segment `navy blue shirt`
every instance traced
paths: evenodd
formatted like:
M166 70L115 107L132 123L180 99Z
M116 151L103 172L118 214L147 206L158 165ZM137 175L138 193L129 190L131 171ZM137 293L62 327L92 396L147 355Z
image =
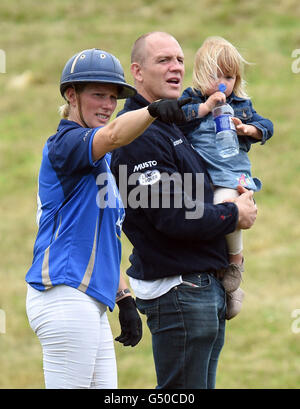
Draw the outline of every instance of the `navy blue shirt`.
M210 180L205 168L203 160L188 142L177 126L156 120L138 139L128 145L112 151L111 168L116 178L126 211L123 230L134 247L130 259L131 265L127 271L128 275L138 279L147 280L194 272L215 271L228 266L228 259L225 235L235 230L238 217L238 210L236 205L232 203L213 205L213 193ZM139 94L134 97L127 99L123 110L119 114L147 106L148 102ZM163 184L164 180L170 181L171 177L174 182Z

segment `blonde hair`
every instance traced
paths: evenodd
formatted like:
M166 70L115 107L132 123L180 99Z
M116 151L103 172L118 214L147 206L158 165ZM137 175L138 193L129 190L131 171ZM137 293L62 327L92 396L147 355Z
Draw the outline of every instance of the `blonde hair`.
M193 88L201 91L204 96L208 89L212 87L214 82L216 81L220 72L224 75L235 75L236 79L233 91L237 97L249 98L246 92L246 82L243 78L244 65L249 63L245 60L234 46L228 41L221 37L214 36L206 39L195 55L193 74Z
M61 105L58 109L58 111L60 115L63 119L68 119L68 118L70 114L70 104L65 95L67 89L66 87L64 94L64 99L68 102L63 105ZM71 85L69 86L74 88L76 93L79 94L84 91L85 87L86 87L87 83L78 83L76 84L69 84Z
M58 109L58 111L60 115L63 119L68 119L70 112L70 105L71 104L67 103L63 105L61 105Z

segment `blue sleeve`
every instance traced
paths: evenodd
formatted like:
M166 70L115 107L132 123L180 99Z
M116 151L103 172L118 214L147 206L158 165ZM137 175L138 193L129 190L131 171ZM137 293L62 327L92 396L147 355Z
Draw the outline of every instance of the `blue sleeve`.
M186 120L189 121L193 120L198 117L198 114L200 102L196 99L194 94L193 93L191 88L185 89L182 95L178 100L191 97L193 98L192 103L186 104L181 108L183 111L185 115Z
M55 171L62 174L69 175L76 173L88 172L99 163L99 161L93 162L92 155L92 143L95 133L100 128L88 129L90 128L78 128L72 129L66 132L59 132L48 140L48 155L53 167Z
M183 110L187 122L178 126L190 142L190 135L193 131L199 127L200 123L203 118L198 118L199 106L201 102L202 102L197 95L196 96L191 87L184 90L182 96L178 99L183 99L189 97L193 97L192 103L184 105L181 109Z
M248 106L246 109L242 108L234 108L235 112L235 116L242 120L243 123L254 126L259 129L262 133L262 139L260 140L250 137L243 135L241 139L247 140L246 144L248 145L248 149L250 149L250 144L261 142L263 145L267 140L271 138L273 134L273 124L270 120L263 117L257 113L252 104L251 100L248 100ZM249 116L248 114L249 111Z
M273 124L270 120L263 117L258 114L253 107L251 100L250 103L250 107L252 111L252 117L248 124L250 124L261 130L262 134L262 137L261 144L264 144L267 140L271 138L273 134Z

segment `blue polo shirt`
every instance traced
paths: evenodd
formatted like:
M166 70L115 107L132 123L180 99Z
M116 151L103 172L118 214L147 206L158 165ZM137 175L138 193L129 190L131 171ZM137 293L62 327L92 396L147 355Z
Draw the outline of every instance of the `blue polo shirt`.
M121 248L120 238L122 222L124 218L124 208L114 179L110 171L110 154L106 154L99 160L93 163L92 156L92 143L94 135L99 128L91 129L83 128L77 123L66 120L61 120L56 134L50 137L45 144L38 182L38 209L37 213L38 231L34 247L32 266L27 273L26 280L31 286L38 290L48 290L54 286L62 284L70 286L84 292L113 309L115 304L115 298L119 283Z

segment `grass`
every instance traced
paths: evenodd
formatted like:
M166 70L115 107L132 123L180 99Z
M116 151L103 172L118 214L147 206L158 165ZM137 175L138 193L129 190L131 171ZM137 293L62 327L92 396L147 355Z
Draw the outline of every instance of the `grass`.
M265 146L255 145L251 152L253 173L263 180L263 190L255 196L259 207L259 215L255 226L244 234L245 243L246 271L243 286L246 296L242 313L227 325L226 343L221 356L217 381L217 388L300 388L300 334L292 331L292 312L300 307L299 261L300 224L298 220L300 196L298 182L300 173L299 156L300 146L298 124L300 75L292 72L292 51L300 47L299 21L300 3L295 0L258 1L226 0L221 2L178 0L140 0L107 2L92 0L83 3L78 0L39 2L32 0L17 0L13 2L2 1L0 7L1 48L6 52L6 74L0 74L0 207L0 309L5 313L6 331L0 335L0 388L43 388L43 380L40 345L28 324L25 309L26 288L24 277L31 262L36 230L35 222L37 178L43 146L48 136L55 132L58 119L57 108L62 102L58 92L58 82L62 68L67 58L83 48L100 47L118 56L124 68L127 80L132 83L129 68L131 45L140 34L153 30L163 30L172 33L180 42L185 53L186 65L185 88L191 84L194 53L208 35L222 35L237 45L246 59L254 64L246 69L248 89L257 111L274 122L275 135ZM128 349L116 344L120 388L155 388L155 375L152 357L150 336L144 318L144 337L137 347ZM131 247L123 236L122 272L126 270ZM114 335L120 334L116 309L109 317ZM23 74L23 87L15 85Z

